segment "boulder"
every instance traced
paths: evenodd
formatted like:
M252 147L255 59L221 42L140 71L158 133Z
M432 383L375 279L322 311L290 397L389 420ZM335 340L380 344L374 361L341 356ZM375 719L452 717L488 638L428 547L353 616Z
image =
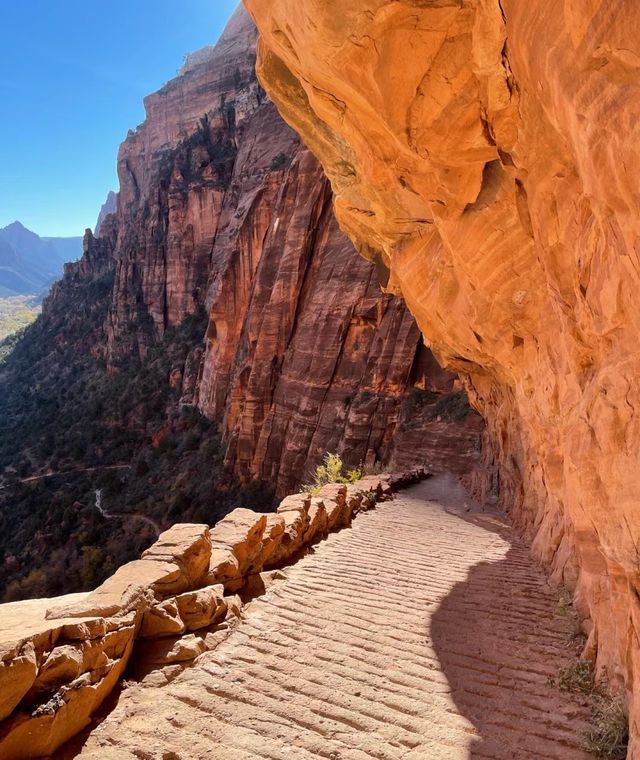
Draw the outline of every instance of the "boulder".
M187 629L179 613L175 598L171 598L153 606L145 612L143 618L139 636L142 638L159 638L183 633Z
M186 627L186 631L194 631L211 625L225 618L227 606L224 600L224 585L214 585L181 594L174 599L181 619Z
M329 484L324 486L320 489L319 496L323 501L326 509L327 517L327 527L329 531L334 530L344 527L350 523L351 514L347 506L347 486L344 484Z
M17 760L24 758L50 756L64 743L88 725L93 714L119 681L128 662L133 646L134 627L130 625L128 643L120 659L104 663L98 671L84 673L74 680L60 687L50 698L28 713L16 711L0 725L0 760Z
M136 650L140 664L159 666L174 663L189 662L208 649L204 636L192 633L181 636L175 636L140 642Z
M384 499L388 499L392 498L393 494L393 489L390 476L384 474L379 475L380 486L382 490L382 495Z
M76 679L85 669L84 665L85 659L82 644L65 644L54 648L46 657L39 670L35 687L39 690L45 691L65 683L69 683Z
M406 474L403 472L394 472L387 474L388 481L394 491L405 486L409 484Z
M208 526L203 524L188 524L177 524L161 534L157 541L141 555L143 559L151 559L178 564L186 581L186 587L192 587L198 584L208 570L211 551L211 538Z
M109 625L116 618L102 618L98 617L81 620L77 622L67 622L62 625L60 637L70 641L86 641L100 638L104 636L109 629ZM120 620L127 620L131 617L134 618L137 614L135 610L125 616L117 619ZM47 616L52 609L48 608ZM57 605L54 609L58 609Z
M37 666L35 649L31 642L27 642L18 656L9 661L0 663L0 720L7 718L31 688L36 680Z
M208 570L211 554L211 543L208 526L195 524L177 524L160 535L159 539L142 554L142 558L128 563L118 569L115 574L81 601L66 605L52 606L47 612L47 619L70 617L105 617L123 614L136 610L143 612L151 606L155 597L164 597L182 592L201 583Z
M256 513L249 509L237 508L217 523L211 532L212 547L217 550L226 548L231 550L238 563L239 575L243 577L254 572L259 572L262 568L262 538L267 522L267 515Z
M265 565L265 569L270 569L281 565L288 561L302 548L304 540L305 533L309 524L309 516L305 508L299 506L298 508L291 508L281 513L285 523L284 532L278 546Z
M263 537L262 560L263 566L267 568L273 557L279 550L285 530L285 519L281 514L273 513L267 515L267 519Z
M393 490L390 479L377 475L366 476L355 482L354 487L362 491L364 495L364 498L359 511L365 511L373 507L377 502L387 500L392 498Z
M224 601L227 608L226 619L235 618L240 619L242 616L243 603L241 599L238 595L233 595L229 596L225 596Z
M71 605L53 606L47 610L46 619L99 616L103 617L114 616L135 610L142 612L151 605L156 594L161 596L182 591L188 587L188 582L179 565L175 563L150 559L140 559L125 564L112 576L82 601Z
M311 502L311 498L309 494L301 493L293 494L286 497L281 501L276 511L280 514L290 511L302 511L307 512Z
M242 576L240 568L240 563L230 547L224 546L213 545L211 554L209 570L205 577L205 584L210 585L223 584L225 588L232 584L242 580Z
M346 488L346 504L349 511L352 516L361 511L361 507L365 494L362 489L352 484L348 484Z

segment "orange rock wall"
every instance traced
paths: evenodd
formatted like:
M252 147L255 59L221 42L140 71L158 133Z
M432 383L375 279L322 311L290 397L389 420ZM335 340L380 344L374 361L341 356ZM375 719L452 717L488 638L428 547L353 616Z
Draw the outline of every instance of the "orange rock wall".
M436 356L463 377L487 422L501 465L502 494L515 520L531 538L536 555L548 565L556 582L573 586L600 672L632 693L640 673L638 572L640 473L639 299L640 207L640 6L630 0L529 0L400 1L244 0L260 28L259 76L283 115L319 157L333 185L338 220L364 255L390 271L389 290L402 294ZM639 758L640 697L631 705L633 738L630 756Z

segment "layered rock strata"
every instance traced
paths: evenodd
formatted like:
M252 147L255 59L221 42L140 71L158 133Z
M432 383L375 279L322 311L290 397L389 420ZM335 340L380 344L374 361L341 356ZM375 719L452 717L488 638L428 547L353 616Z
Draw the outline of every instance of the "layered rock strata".
M281 496L305 481L327 451L340 452L347 463L417 463L413 444L394 449L394 431L405 424L422 435L425 464L440 450L438 425L419 425L404 413L411 387L442 393L454 392L454 376L443 373L421 341L419 330L401 299L380 293L377 269L359 257L333 217L331 189L318 162L283 121L258 84L254 71L256 31L245 10L238 10L217 46L192 59L178 76L145 100L147 120L124 140L118 158L120 188L116 218L116 278L107 329L110 361L115 364L133 353L145 354L152 342L190 316L206 309L208 325L203 351L194 351L185 365L173 368L172 383L182 389L182 403L197 404L206 416L221 423L228 467L242 478L272 482ZM461 433L456 454L469 460L477 449L479 417L452 426Z
M321 160L331 180L339 222L363 254L389 273L388 289L403 295L436 357L463 377L487 423L499 460L504 499L556 581L575 588L599 674L634 693L640 673L638 570L640 469L637 337L640 317L637 303L640 195L637 182L640 127L640 9L633 3L472 0L453 2L359 0L345 4L303 0L245 0L261 31L259 70L262 81L284 115ZM639 757L640 699L633 699L631 756Z
M95 591L52 599L41 599L0 605L0 760L47 756L88 725L92 716L120 679L129 663L140 671L190 661L222 642L241 613L242 603L238 593L247 598L260 594L273 579L278 568L293 561L306 548L326 537L329 532L348 526L358 513L372 508L379 499L391 498L392 491L425 477L425 470L417 469L405 473L366 477L351 485L327 485L314 497L298 493L283 500L275 514L260 514L248 509L236 509L210 529L207 525L177 524L165 532L139 559L124 565Z

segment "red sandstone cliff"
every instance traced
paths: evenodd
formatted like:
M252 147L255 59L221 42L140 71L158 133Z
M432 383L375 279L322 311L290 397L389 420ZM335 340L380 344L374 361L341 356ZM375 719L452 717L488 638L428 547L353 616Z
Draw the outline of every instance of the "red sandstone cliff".
M227 449L226 462L240 477L270 481L282 494L304 480L327 451L341 452L348 464L418 461L465 470L477 455L482 422L472 413L462 422L433 414L412 419L416 407L407 401L413 387L447 394L453 390L453 376L439 369L423 345L417 326L400 299L381 293L375 267L359 258L333 217L331 191L318 162L284 123L259 86L254 74L256 33L247 13L238 10L217 46L190 60L178 77L146 99L147 120L126 138L119 152L120 192L118 196L115 288L107 328L111 359L147 350L152 341L204 306L210 316L204 351L191 354L185 367L174 367L172 383L183 383L183 403L196 403L207 416L221 423ZM395 432L401 428L407 433L394 448ZM450 443L443 449L440 444L443 435Z
M637 2L485 0L387 3L371 0L329 4L312 0L247 0L263 35L259 68L270 95L320 158L333 184L339 221L362 252L390 270L390 288L403 295L434 353L465 378L486 421L500 462L505 503L532 540L536 555L551 568L555 581L573 586L600 672L635 694L640 673L638 568L640 475L640 445L637 340L640 318L638 307L640 82L639 9ZM640 699L632 703L633 757L640 757Z

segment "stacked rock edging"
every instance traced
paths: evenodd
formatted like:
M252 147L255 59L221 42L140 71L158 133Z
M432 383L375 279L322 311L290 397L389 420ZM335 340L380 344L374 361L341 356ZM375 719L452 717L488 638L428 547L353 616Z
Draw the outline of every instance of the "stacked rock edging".
M307 548L324 539L331 532L347 527L356 515L391 497L393 491L430 475L422 467L406 473L365 476L354 484L328 484L315 495L300 493L285 497L275 513L263 514L239 507L210 529L207 525L177 524L166 531L139 559L122 566L95 591L51 599L41 599L0 605L0 760L15 760L49 755L88 725L93 714L119 682L131 658L144 669L190 661L216 646L225 638L241 615L243 601L261 593L277 577L280 568L295 561Z

